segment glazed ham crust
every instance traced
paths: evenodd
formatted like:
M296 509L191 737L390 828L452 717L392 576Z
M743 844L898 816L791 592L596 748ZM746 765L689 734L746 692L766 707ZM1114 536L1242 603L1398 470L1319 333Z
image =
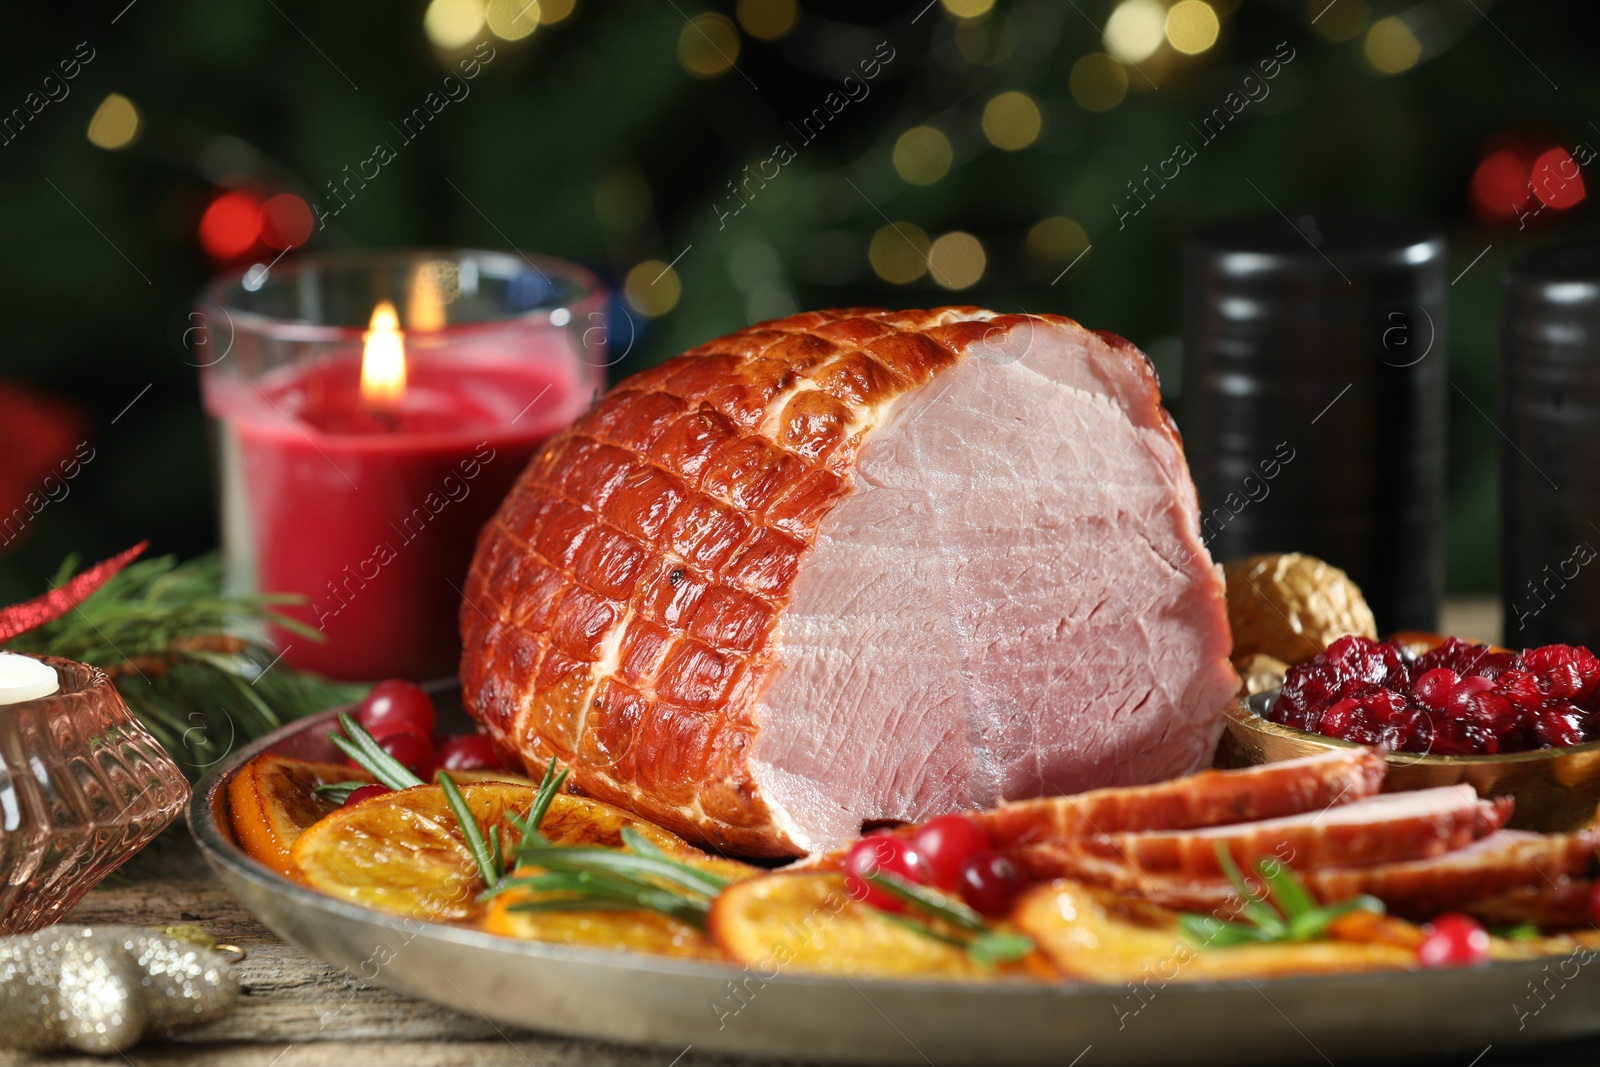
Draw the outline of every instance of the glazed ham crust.
M537 455L480 538L461 608L463 701L503 751L536 774L552 755L570 764L577 789L630 809L692 839L748 855L794 855L849 840L865 818L915 818L1013 797L1156 779L1193 770L1207 759L1233 679L1220 583L1197 536L1193 488L1147 361L1129 343L1056 316L995 315L972 307L927 311L847 310L809 313L739 331L625 380ZM1130 428L1127 441L1113 441L1135 485L1151 485L1153 504L1137 517L1161 531L1122 538L1135 563L1165 580L1145 606L1156 615L1187 613L1167 630L1177 644L1143 653L1176 673L1114 698L1101 715L1129 735L1095 763L1085 738L1022 736L1041 712L1015 710L1020 669L982 647L943 670L957 691L909 719L898 707L912 678L867 678L872 658L923 625L917 620L873 649L822 635L839 594L821 587L795 592L803 568L823 558L818 529L842 501L896 500L856 467L884 424L922 426L905 412L937 376L947 392L984 392L984 381L1085 399L1080 418ZM1001 617L1014 598L1001 590L970 628L1027 634L1013 661L1029 663L1052 632ZM1006 529L1024 553L1063 556L1035 522ZM817 698L861 685L860 707L821 709ZM1008 347L1016 351L964 376L953 369ZM835 561L859 535L824 533ZM1102 540L1116 536L1115 515L1085 531ZM1110 614L1102 601L1083 608L1097 626ZM897 437L875 471L911 447ZM859 517L867 529L921 529ZM979 634L993 653L1003 653L1006 637ZM1083 486L1048 487L1045 504ZM949 709L964 701L971 719L964 726ZM1052 622L1056 636L1077 619Z

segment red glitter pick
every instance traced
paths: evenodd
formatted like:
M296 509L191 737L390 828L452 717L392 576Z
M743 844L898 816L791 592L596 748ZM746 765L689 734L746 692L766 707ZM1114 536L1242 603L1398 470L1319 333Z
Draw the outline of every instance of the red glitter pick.
M143 541L131 548L82 572L63 585L42 596L0 610L0 646L27 631L59 618L74 608L140 555L148 546L148 541Z

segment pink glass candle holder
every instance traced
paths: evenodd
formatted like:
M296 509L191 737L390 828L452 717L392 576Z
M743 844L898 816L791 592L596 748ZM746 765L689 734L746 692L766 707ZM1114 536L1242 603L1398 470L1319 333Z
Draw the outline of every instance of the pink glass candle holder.
M541 442L581 413L605 382L604 294L590 272L560 261L487 252L394 250L313 255L221 280L204 294L197 354L219 472L224 552L231 591L297 594L305 603L285 609L322 639L281 631L273 633L289 664L345 679L434 678L455 674L460 651L456 616L477 535Z
M127 707L109 679L97 668L55 657L33 657L57 671L60 689L47 696L0 705L0 875L0 933L30 932L55 922L85 893L161 832L183 810L190 787L176 764Z

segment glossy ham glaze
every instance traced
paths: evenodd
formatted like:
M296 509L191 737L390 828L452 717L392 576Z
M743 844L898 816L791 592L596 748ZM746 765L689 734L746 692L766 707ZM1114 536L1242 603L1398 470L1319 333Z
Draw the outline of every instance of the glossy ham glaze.
M1011 798L1154 780L1194 770L1208 759L1233 685L1222 586L1198 538L1193 487L1147 360L1127 342L1055 316L1001 316L969 307L909 312L813 312L739 331L626 380L540 452L481 536L462 607L464 702L502 749L536 773L553 754L572 766L575 786L704 843L751 855L799 854L842 844L868 819L911 819Z

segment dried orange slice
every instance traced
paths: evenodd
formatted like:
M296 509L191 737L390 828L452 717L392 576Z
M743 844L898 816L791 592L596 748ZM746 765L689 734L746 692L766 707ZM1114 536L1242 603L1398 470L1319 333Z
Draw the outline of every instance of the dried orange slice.
M1027 972L1023 965L1010 965L990 971L980 966L961 948L910 930L885 914L848 896L842 873L797 872L756 878L724 889L712 907L710 929L717 943L734 959L762 972L785 968L827 975L975 980Z
M701 929L673 917L649 911L522 910L522 905L556 896L518 888L495 896L482 925L487 932L523 939L689 958L721 959L724 955ZM736 861L710 857L669 832L604 803L573 797L559 797L546 816L540 831L555 843L620 848L622 827L629 826L672 857L734 882L759 874L758 869ZM516 872L519 876L536 873L536 869L523 867Z
M1177 913L1152 904L1065 879L1027 891L1014 910L1013 920L1065 974L1108 983L1134 981L1153 975L1161 981L1216 980L1293 975L1344 973L1416 967L1416 950L1380 941L1328 941L1239 945L1225 948L1195 949L1184 940Z
M348 781L373 782L372 776L366 771L343 764L305 761L264 753L247 763L228 784L230 821L236 840L247 854L264 865L286 876L290 874L290 849L303 830L341 806L316 792L316 786Z
M484 911L477 899L485 887L440 786L422 785L375 797L331 814L303 832L290 851L291 876L328 895L390 913L428 921L461 922L471 920ZM462 797L486 835L497 828L507 848L519 840L506 818L527 813L538 791L531 786L486 782L461 786ZM552 809L568 798L557 797Z

